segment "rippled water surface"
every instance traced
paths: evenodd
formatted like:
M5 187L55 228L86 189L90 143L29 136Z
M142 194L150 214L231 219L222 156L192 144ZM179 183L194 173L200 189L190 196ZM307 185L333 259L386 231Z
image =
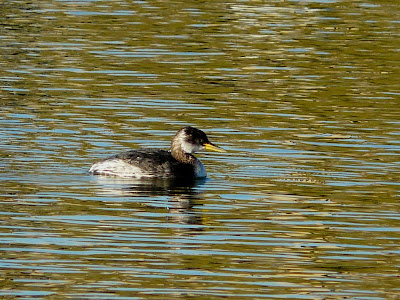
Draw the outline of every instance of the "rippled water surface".
M1 276L0 297L99 299L212 299L232 297L257 299L396 299L400 293L399 275L400 203L400 100L400 4L396 1L341 1L337 0L293 1L36 1L0 1L0 188L0 272ZM191 183L160 181L150 182L90 176L86 171L94 161L120 151L142 147L169 148L171 137L186 124L205 130L212 141L226 149L227 153L198 153L209 174L208 179Z

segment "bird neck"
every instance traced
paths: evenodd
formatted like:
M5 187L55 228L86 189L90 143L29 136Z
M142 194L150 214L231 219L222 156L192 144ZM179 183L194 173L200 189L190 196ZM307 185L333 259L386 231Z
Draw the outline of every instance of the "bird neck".
M171 149L171 153L174 158L181 163L190 164L194 165L196 163L197 159L196 157L189 153L186 153L182 148L180 145L181 144L172 143Z

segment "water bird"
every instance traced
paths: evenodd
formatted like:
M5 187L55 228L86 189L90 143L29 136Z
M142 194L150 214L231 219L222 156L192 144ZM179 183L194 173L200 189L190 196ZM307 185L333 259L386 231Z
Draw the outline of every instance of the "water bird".
M205 168L201 161L192 154L203 149L220 152L226 152L225 150L210 142L207 136L203 131L193 127L188 126L179 130L172 139L170 151L158 149L144 149L132 150L124 152L108 157L93 164L88 172L94 175L108 175L121 177L140 178L183 178L188 179L201 178L205 178L207 175Z

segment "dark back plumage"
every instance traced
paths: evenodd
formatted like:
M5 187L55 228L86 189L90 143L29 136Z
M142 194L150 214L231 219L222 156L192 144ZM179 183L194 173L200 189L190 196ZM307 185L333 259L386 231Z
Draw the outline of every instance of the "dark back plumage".
M170 151L155 149L144 149L132 150L123 152L106 159L120 159L134 166L139 167L142 171L146 173L151 174L155 177L194 177L194 165L190 164L184 164L178 161L172 156Z

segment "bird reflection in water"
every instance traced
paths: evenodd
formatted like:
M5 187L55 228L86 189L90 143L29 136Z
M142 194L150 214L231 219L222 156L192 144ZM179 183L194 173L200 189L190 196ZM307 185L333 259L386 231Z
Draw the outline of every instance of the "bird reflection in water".
M206 179L189 179L185 180L179 179L163 179L155 178L146 180L140 179L127 179L115 177L100 176L92 178L101 186L100 191L104 196L132 197L131 201L123 202L127 204L139 203L135 199L140 198L139 202L141 207L145 206L150 209L166 208L168 212L166 221L178 224L195 225L193 226L183 227L187 230L196 231L201 231L202 219L200 215L195 212L195 207L200 205L201 195L198 191L198 188L205 183Z

